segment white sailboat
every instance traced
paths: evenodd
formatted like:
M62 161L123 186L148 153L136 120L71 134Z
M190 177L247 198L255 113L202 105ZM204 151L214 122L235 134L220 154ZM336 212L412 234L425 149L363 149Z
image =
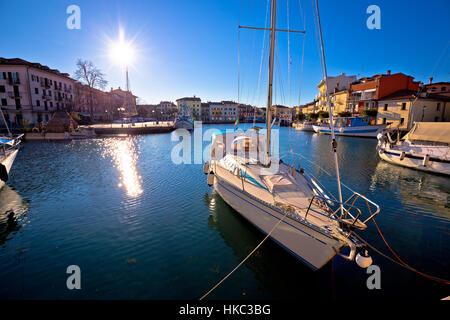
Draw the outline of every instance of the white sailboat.
M6 182L9 178L9 174L12 166L19 150L19 145L21 141L23 134L13 136L8 127L8 125L4 116L2 109L0 108L1 115L6 127L8 134L7 136L0 136L0 148L1 146L0 155L0 189L4 186Z
M283 248L295 256L313 269L319 269L337 254L349 260L355 260L362 267L368 267L372 260L363 244L354 236L354 232L366 229L368 223L380 210L377 205L359 193L351 191L348 199L343 202L338 167L337 172L339 192L339 200L332 199L319 184L317 180L312 178L304 169L284 162L275 156L277 152L271 152L271 112L274 50L276 27L276 0L271 0L270 52L269 63L268 94L266 114L266 133L265 137L257 128L246 131L221 132L213 136L212 140L210 162L204 163L204 173L208 175L208 184L214 186L216 192L233 208L257 228L266 234ZM356 204L359 200L367 204L368 212L363 212ZM336 143L332 132L334 157L337 165ZM345 255L339 252L347 247L351 250Z
M450 175L450 122L416 122L411 130L400 140L397 132L397 140L393 139L391 135L392 132L386 131L378 135L378 141L377 150L380 158L388 162L422 171Z

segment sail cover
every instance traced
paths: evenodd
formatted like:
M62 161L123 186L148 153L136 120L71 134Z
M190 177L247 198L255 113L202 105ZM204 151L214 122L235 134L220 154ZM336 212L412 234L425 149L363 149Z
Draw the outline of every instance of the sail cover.
M403 139L413 141L411 140L416 140L432 142L436 142L450 144L450 122L415 122L414 126Z

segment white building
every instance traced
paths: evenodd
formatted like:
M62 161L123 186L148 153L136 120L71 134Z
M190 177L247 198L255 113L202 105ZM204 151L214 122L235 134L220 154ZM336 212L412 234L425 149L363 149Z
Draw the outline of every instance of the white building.
M6 120L12 125L32 127L39 122L45 123L49 121L53 113L58 110L70 110L73 106L74 99L73 92L75 80L70 78L68 73L62 73L55 69L51 69L38 63L33 63L17 58L10 59L0 58L0 103L5 115Z

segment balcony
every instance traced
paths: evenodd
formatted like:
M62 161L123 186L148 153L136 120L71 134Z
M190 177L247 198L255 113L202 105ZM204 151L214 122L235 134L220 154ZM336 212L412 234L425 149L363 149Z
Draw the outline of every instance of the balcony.
M42 95L42 99L45 100L50 100L53 98L49 95Z

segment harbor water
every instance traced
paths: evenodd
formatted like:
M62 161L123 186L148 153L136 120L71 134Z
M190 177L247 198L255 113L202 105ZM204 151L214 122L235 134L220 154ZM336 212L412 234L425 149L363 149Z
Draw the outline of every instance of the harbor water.
M173 161L173 149L178 143L177 132L161 134L103 138L65 142L50 142L40 141L24 143L13 166L8 184L0 191L0 299L198 299L237 265L265 237L224 202L206 182L201 163L194 163L194 150L191 158L192 164L178 164ZM376 220L386 239L398 255L413 267L427 274L450 279L450 179L388 164L380 160L375 150L376 139L337 137L342 182L380 205L381 211ZM448 288L399 266L370 250L374 265L379 266L381 274L381 289L369 290L366 283L369 275L366 270L337 256L321 270L313 271L270 240L266 241L248 261L208 297L214 299L279 299L377 297L396 296L427 297L441 299L450 295ZM301 154L301 165L332 191L336 190L333 157L330 146L330 136L281 128L279 136L281 152L292 149ZM66 269L69 265L78 265L81 271L81 290L68 290ZM367 230L359 234L383 252L389 253L372 222ZM203 130L233 128L233 125L206 125ZM331 176L323 172L319 173L311 162L323 167ZM286 156L284 162L299 161L298 157ZM210 141L203 141L204 148Z

